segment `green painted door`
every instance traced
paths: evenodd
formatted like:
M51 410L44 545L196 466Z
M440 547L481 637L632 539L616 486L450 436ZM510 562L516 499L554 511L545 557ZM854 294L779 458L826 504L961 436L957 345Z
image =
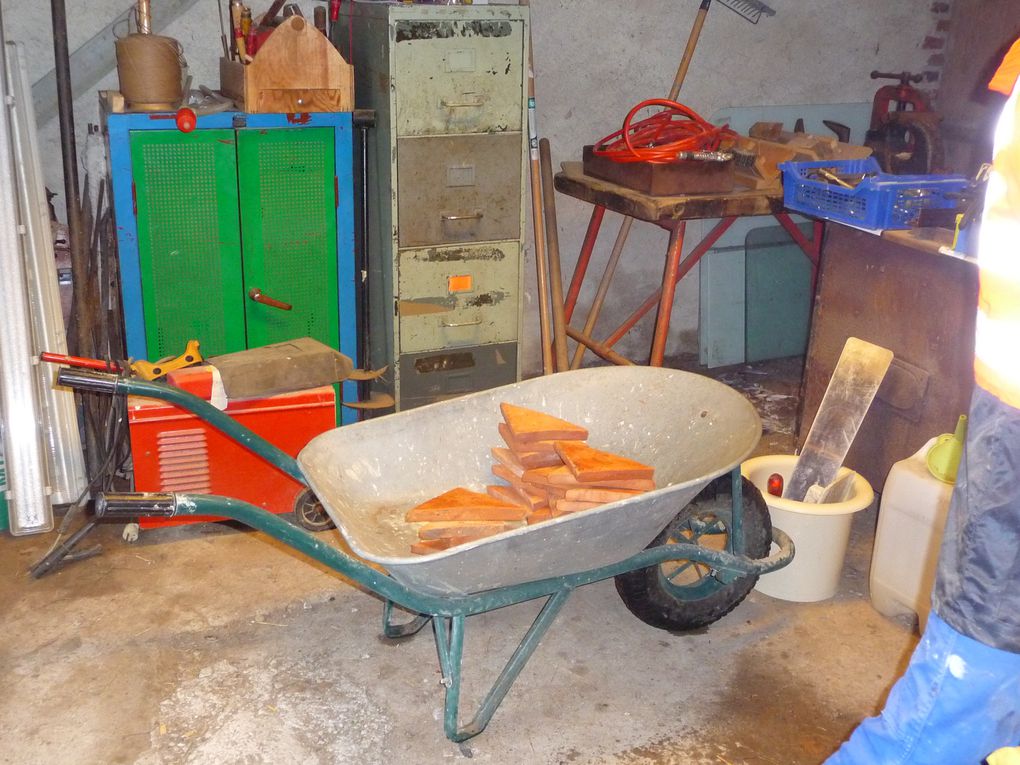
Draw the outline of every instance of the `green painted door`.
M238 183L239 187L248 347L257 347L307 335L335 348L339 347L336 241L336 189L333 129L327 128L244 129L237 131ZM293 306L289 311L259 303L248 297L253 288L271 298Z
M130 138L137 213L138 241L147 352L150 360L182 353L189 338L198 339L204 356L243 350L246 346L242 281L235 136L234 130L200 130L187 134L174 130L134 131Z

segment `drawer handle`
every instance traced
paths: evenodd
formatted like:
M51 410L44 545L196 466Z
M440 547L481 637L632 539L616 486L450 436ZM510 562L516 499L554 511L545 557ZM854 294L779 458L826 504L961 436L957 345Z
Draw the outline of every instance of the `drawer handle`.
M478 108L484 106L486 99L485 94L464 94L473 96L475 97L461 101L456 101L445 99L441 99L441 105L445 108Z
M481 211L477 211L470 214L461 214L459 215L442 213L441 216L444 221L479 220L482 219L485 214Z
M450 322L442 321L441 326L448 328L453 328L471 326L480 325L483 319L479 318L475 320L463 322Z
M268 296L263 293L259 287L252 287L248 292L249 298L256 302L275 308L286 311L292 310L292 305L275 299Z

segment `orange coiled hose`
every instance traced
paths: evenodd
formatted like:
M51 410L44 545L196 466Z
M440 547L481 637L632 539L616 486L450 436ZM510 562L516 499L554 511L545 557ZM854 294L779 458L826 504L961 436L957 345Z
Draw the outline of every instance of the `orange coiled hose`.
M662 164L674 162L681 151L717 151L723 138L736 135L728 126L715 126L681 103L666 99L648 99L634 106L625 118L622 128L595 143L594 153L620 163L643 162ZM637 122L632 121L641 110L654 106L664 107L662 111Z

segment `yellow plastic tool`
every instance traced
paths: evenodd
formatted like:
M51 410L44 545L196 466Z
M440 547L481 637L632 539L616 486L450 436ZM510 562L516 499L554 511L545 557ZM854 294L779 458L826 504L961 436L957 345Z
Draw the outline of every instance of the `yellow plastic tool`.
M141 360L131 362L131 369L137 376L145 380L150 381L163 376L170 372L200 363L203 359L199 350L199 340L192 339L188 341L184 353L176 357L167 357L156 362Z

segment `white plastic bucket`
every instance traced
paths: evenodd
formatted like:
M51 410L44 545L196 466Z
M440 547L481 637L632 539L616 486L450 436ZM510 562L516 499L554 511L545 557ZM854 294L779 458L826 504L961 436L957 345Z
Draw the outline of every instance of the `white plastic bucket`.
M797 455L771 455L752 458L741 465L742 474L760 490L767 503L773 525L787 533L793 540L796 550L792 563L784 568L762 576L755 589L772 597L788 601L811 602L825 600L834 596L838 588L848 543L853 514L869 507L874 499L874 493L868 481L858 474L855 478L850 498L844 502L821 504L801 502L769 495L766 489L769 476L777 472L788 483L797 460ZM851 471L843 467L837 478Z

